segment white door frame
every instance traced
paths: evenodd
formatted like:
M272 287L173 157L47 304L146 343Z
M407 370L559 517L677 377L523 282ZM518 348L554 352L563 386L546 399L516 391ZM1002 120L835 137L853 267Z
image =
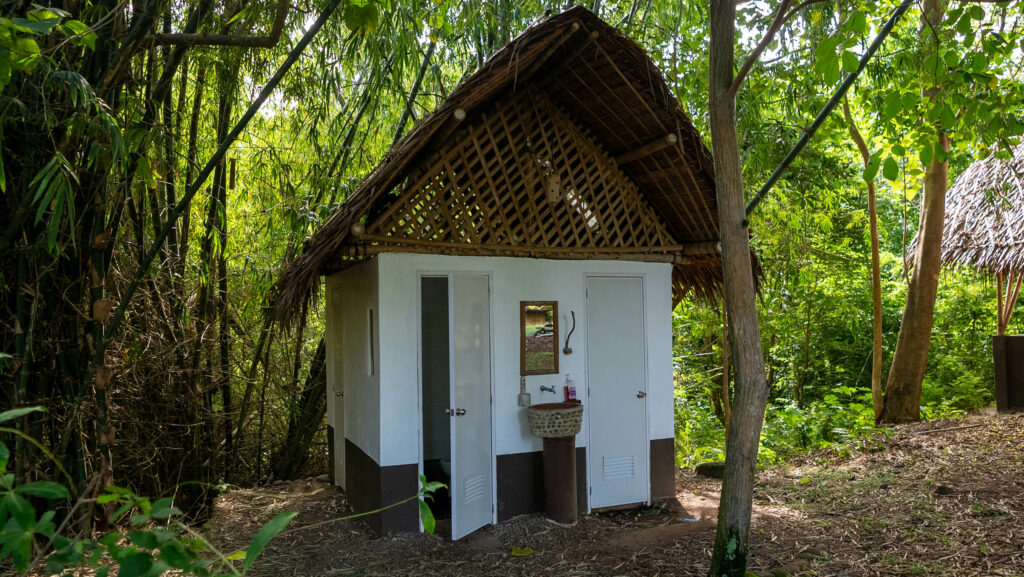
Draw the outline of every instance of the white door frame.
M643 361L644 375L643 379L645 392L650 390L649 373L648 320L647 273L588 273L584 273L583 292L584 308L587 312L584 334L589 334L589 305L588 286L591 278L639 278L641 282L641 296L643 307ZM643 471L646 504L651 504L650 469L650 444L651 440L650 423L650 396L646 395L643 400L644 406L644 436L647 445L642 449L646 455L646 466ZM587 422L587 437L586 442L587 464L586 478L587 482L587 513L593 512L592 498L594 461L591 440L593 425L590 419L593 411L584 411ZM584 370L586 381L586 389L587 407L591 407L590 386L590 347L589 339L585 339L585 349Z
M422 331L422 281L423 277L447 278L448 283L449 327L449 367L454 366L451 325L452 319L453 277L457 275L482 276L488 278L488 295L490 346L490 403L491 443L491 493L492 513L491 524L497 524L496 436L495 421L495 402L494 335L495 327L494 286L493 273L489 271L417 270L417 276L415 305L416 323L417 357L416 367L417 377L417 419L418 475L424 475L423 376L422 372L423 354ZM454 519L456 502L454 494L449 494L452 501L451 512ZM420 532L425 530L419 522ZM450 378L454 378L450 371Z

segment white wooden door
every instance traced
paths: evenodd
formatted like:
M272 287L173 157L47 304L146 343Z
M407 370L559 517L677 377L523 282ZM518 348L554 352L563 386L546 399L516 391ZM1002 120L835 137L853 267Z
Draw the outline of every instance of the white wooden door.
M491 374L489 277L476 275L453 275L451 297L452 325L452 385L450 406L452 459L451 491L452 499L452 537L455 541L492 521L492 506Z
M643 279L638 277L588 277L587 282L587 352L589 457L588 464L591 487L590 506L595 508L648 501L648 440L646 418L646 366L644 318Z
M342 364L343 352L343 296L342 287L335 285L330 292L329 315L327 315L327 331L330 336L330 346L328 350L328 369L329 421L333 429L334 463L333 462L335 484L345 489L345 442L344 419L344 389Z

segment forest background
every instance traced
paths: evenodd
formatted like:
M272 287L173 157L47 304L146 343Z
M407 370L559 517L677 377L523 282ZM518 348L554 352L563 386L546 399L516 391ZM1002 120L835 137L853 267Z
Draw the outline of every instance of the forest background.
M315 300L295 326L278 326L266 314L278 274L301 250L304 240L348 195L394 143L496 49L562 3L507 0L180 2L99 0L46 6L0 0L0 192L0 295L0 407L43 406L48 411L21 416L17 427L41 445L5 433L0 440L13 449L12 469L20 480L56 478L60 467L85 496L113 483L144 495L176 495L176 505L195 518L206 516L216 488L326 472L323 304ZM941 52L927 52L915 17L900 23L848 95L851 115L868 143L872 159L866 170L841 113L833 114L751 219L752 243L762 268L758 305L771 398L759 455L765 465L816 447L844 447L875 429L871 397L872 308L866 179L878 184L885 363L895 346L907 284L905 256L918 227L922 166L939 152L918 129L925 119L951 133L950 177L1020 136L1021 22L1017 3L952 3L943 22ZM896 3L811 0L800 4L749 74L736 102L745 181L763 183L834 91ZM941 278L922 402L923 417L947 416L991 404L995 283L970 270L946 270ZM719 303L683 302L675 311L677 461L682 465L718 458L724 450L722 311ZM707 136L708 8L705 2L650 0L596 2L589 7L646 48L698 129ZM738 6L739 52L751 50L772 18L773 5L749 1ZM296 63L229 148L219 149L282 62ZM940 70L958 90L937 101L921 98L922 70ZM324 9L334 10L300 58L288 57ZM1008 332L1024 332L1020 313Z

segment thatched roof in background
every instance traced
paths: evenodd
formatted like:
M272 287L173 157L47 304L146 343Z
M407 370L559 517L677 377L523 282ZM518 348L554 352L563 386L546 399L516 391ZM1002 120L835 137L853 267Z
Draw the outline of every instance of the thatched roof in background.
M532 26L488 59L483 67L456 88L436 110L422 119L404 139L398 142L352 195L307 243L300 257L283 272L274 301L274 315L283 320L291 319L317 288L321 274L339 269L354 242L352 225L384 210L398 196L392 193L419 163L450 139L456 129L455 110L466 111L465 126L474 122L497 100L536 89L569 114L611 156L665 223L675 241L684 246L712 246L719 238L712 160L699 135L646 52L640 46L584 8L576 7ZM720 289L722 272L718 254L705 257L677 259L673 275L674 295L712 296ZM675 134L675 145L662 147L651 145ZM652 150L633 157L635 151Z
M946 209L942 248L943 263L965 265L991 273L1024 271L1024 144L1014 147L1012 160L1000 160L993 156L975 162L958 177L947 192Z

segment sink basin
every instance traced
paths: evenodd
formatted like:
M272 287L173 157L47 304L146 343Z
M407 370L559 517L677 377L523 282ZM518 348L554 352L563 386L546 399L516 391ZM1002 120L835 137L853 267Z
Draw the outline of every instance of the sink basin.
M527 410L530 430L533 435L544 438L572 437L580 432L582 419L583 408L580 403L562 402L531 405Z

